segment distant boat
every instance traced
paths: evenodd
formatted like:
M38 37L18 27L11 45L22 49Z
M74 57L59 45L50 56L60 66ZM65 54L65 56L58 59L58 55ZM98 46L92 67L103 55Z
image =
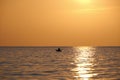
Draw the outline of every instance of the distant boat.
M59 48L55 50L58 52L62 52L63 51Z

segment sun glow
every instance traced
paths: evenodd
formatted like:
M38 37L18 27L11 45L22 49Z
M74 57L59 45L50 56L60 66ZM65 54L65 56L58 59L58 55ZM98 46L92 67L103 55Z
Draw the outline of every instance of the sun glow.
M77 4L78 4L80 9L85 9L83 10L87 9L88 10L89 9L90 10L94 8L95 6L95 1L91 0L76 0Z
M80 3L83 4L90 4L91 2L91 0L80 0Z

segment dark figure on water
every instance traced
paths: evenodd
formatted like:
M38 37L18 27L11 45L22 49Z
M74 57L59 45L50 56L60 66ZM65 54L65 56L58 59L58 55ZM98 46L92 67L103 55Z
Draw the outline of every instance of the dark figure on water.
M61 52L63 51L59 48L55 51L60 52Z

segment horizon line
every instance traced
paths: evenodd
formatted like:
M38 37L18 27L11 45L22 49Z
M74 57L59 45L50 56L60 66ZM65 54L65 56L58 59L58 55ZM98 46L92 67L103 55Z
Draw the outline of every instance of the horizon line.
M120 46L0 46L0 48L44 48L49 47L54 48L58 47L67 48L71 47L69 48L74 47L120 47Z

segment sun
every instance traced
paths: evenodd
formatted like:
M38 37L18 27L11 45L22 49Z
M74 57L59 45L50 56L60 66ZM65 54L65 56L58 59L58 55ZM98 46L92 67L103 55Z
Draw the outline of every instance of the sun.
M85 5L86 4L90 4L91 2L91 0L79 0L81 4Z
M77 2L77 4L84 6L89 6L93 5L94 2L95 4L95 0L75 0L73 1Z

